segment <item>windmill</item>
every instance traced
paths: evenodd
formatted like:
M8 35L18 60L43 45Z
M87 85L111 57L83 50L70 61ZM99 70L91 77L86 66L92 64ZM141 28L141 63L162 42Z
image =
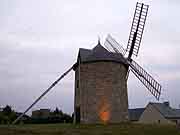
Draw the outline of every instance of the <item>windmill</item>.
M132 55L136 56L137 58L143 33L146 19L149 6L142 3L137 2L133 20L131 28L128 42L127 47L125 50L115 39L110 36L112 35L108 35L104 44L107 49L111 52L119 53L123 55L127 63L130 68L130 72L131 70L134 74L144 85L151 93L157 100L159 100L161 93L161 85L147 72L136 62L132 59ZM125 55L126 54L129 56L125 57Z
M18 117L13 123L14 124L40 100L62 79L72 70L76 70L75 78L79 77L74 81L77 86L75 92L81 88L86 96L82 97L82 92L78 98L84 98L80 103L85 103L88 97L92 102L98 102L100 96L104 98L102 98L103 104L101 109L100 107L100 112L102 108L104 110L100 113L100 117L106 122L109 118L110 113L110 108L113 116L113 121L120 122L122 118L123 120L128 119L128 113L127 93L126 85L127 80L124 76L128 76L125 71L132 71L135 75L145 86L155 97L158 101L161 93L161 85L149 74L138 64L132 59L132 55L137 56L138 54L143 32L147 14L149 6L142 3L137 2L129 38L127 48L125 49L120 45L116 41L116 40L109 35L106 39L105 43L106 49L101 46L99 41L97 46L91 50L83 49L80 50L77 62L72 66L62 75L43 93L25 110L23 114ZM89 68L92 67L96 69L97 65L93 66L88 63L98 62L102 62L110 68L114 64L110 63L116 61L116 72L121 71L123 75L123 80L120 80L122 76L113 73L111 80L110 78L111 83L111 87L107 86L108 87L115 91L111 94L108 90L107 94L102 96L103 93L102 90L106 89L105 87L108 79L108 83L109 81L108 75L103 78L101 68L99 69L97 68L99 73L100 72L98 76L93 73L93 69L91 72L91 75L87 76L87 75L80 77L80 72L81 68L81 64L83 64L83 59L79 57L81 52L84 57L84 62L89 64L85 66L87 71L89 71ZM88 108L93 108L99 109L97 105L91 106L91 105L84 107L85 104L83 104L82 108L79 107L75 108L75 116L80 116L82 112L83 117L88 119L93 122L99 119L95 115L96 111ZM84 80L90 77L92 78L92 74L94 74L93 79L89 80L83 84L83 80L80 84L80 79ZM93 95L93 89L100 89L101 91L100 93L96 93L96 95ZM117 105L124 106L123 110L117 110ZM89 89L91 94L92 94L90 99L88 93L85 89ZM110 96L110 93L112 102L108 102L109 104L106 102ZM122 92L116 91L120 87L122 87ZM118 63L119 62L124 66L120 67ZM101 84L103 80L106 80L103 85ZM85 84L88 87L93 87L91 88L85 88ZM78 121L81 121L81 118L77 118ZM113 79L114 74L117 79ZM92 111L88 115L85 113ZM118 100L120 96L123 99ZM115 100L114 97L118 95L118 96ZM126 53L129 56L125 57ZM96 79L99 77L101 80ZM104 87L102 88L96 88L98 87ZM94 99L93 96L97 96ZM93 114L95 116L92 118Z

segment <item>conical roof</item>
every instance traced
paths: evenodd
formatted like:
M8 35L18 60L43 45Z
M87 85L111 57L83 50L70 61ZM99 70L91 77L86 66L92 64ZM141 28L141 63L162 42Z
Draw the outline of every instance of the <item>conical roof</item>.
M98 45L97 45L92 49L88 49L80 48L79 50L79 54L78 58L80 58L81 62L84 63L91 62L106 61L111 61L120 63L125 64L126 64L126 61L122 54L118 53L116 53L110 52L101 45L99 41Z

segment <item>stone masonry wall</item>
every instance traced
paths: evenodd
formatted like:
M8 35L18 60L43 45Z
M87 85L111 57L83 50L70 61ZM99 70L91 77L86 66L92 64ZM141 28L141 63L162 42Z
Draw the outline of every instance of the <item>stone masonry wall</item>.
M75 107L80 105L81 123L100 123L104 122L115 123L123 122L128 120L128 104L127 87L127 83L126 79L127 69L123 64L112 62L96 62L92 63L87 63L81 64L80 68L80 75L79 72L78 73L79 68L78 66L75 72ZM77 80L81 81L80 82L78 88L77 87ZM80 78L79 80L79 74Z

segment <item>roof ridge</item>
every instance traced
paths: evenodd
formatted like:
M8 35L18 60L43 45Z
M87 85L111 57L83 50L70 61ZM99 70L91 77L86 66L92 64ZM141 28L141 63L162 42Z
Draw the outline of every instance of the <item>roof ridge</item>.
M92 49L93 52L97 50L97 49L102 49L106 51L107 52L109 52L107 49L100 44L98 44L93 48ZM101 50L101 51L102 51L103 50Z
M153 105L156 110L160 112L163 116L163 117L168 118L175 117L179 114L176 114L176 111L172 108L173 107L167 106L163 103L155 103L157 104L153 103L155 104L150 104ZM180 116L180 115L178 116L179 118Z
M90 50L91 52L91 49L83 48L78 48L81 49L86 50Z

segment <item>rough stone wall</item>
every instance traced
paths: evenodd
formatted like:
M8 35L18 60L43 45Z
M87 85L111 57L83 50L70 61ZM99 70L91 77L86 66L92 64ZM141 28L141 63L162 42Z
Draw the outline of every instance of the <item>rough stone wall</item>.
M80 65L80 73L78 72L79 68L78 66L75 72L75 107L80 106L81 119L81 123L100 123L104 122L115 123L123 122L128 120L128 106L127 85L126 76L127 72L127 68L123 65L119 63L111 62L96 62L92 63L85 63ZM77 80L81 81L78 83L80 84L78 89L77 87ZM81 78L79 79L79 74Z
M78 83L79 83L79 69L78 67L75 71L75 81L74 85L75 83L74 89L75 87L74 98L74 122L76 123L77 122L76 119L77 115L76 117L76 110L77 112L76 108L79 107L80 107L80 88L78 87L80 87Z

